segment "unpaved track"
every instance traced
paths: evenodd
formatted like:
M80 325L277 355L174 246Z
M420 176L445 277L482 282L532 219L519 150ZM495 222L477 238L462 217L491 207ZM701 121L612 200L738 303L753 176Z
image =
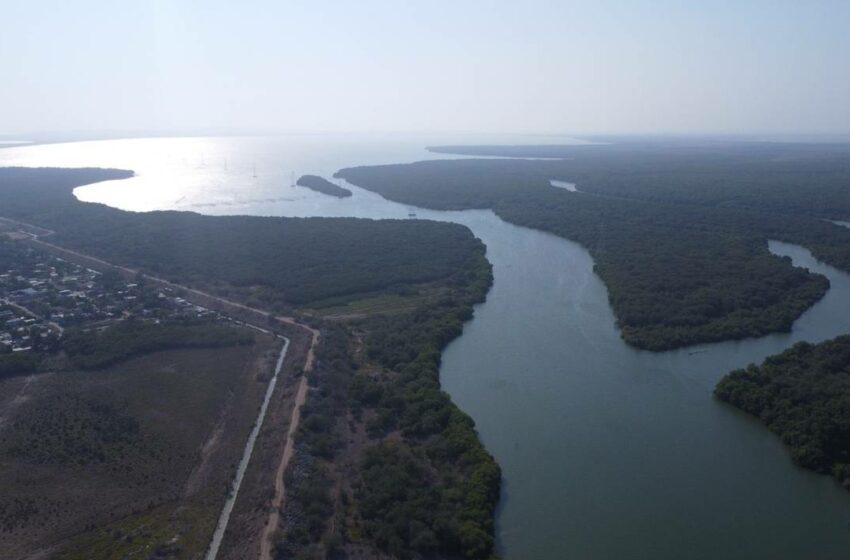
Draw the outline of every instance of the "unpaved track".
M308 386L306 374L301 379L298 388L283 453L275 475L275 493L272 501L270 514L260 540L260 552L259 559L264 560L271 560L272 539L278 526L285 496L285 472L294 453L294 437L299 425L301 408L306 399Z
M299 383L291 416L283 453L275 475L275 493L272 501L270 514L260 539L260 560L271 560L272 544L272 539L279 525L280 515L284 505L285 493L285 472L294 453L294 440L300 421L302 406L306 400L308 389L308 381L307 374L313 369L315 362L315 352L320 336L319 330L300 325L311 332L311 342L305 363L304 372ZM293 321L288 318L277 317L278 320Z
M214 301L224 306L246 311L306 330L311 333L311 340L301 378L298 387L283 451L275 476L275 491L268 520L261 536L259 559L264 560L271 560L272 538L277 529L285 497L285 473L294 451L294 438L300 422L301 408L305 402L308 390L307 374L314 368L316 357L316 348L320 338L320 332L316 329L300 323L290 317L274 315L270 312L252 307L199 290L171 282L165 279L147 274L135 269L114 264L101 259L41 240L40 235L32 232L34 230L45 232L44 236L51 235L56 232L1 217L2 222L11 223L30 230L19 230L20 233L26 235L33 244L58 253L119 271L133 276L137 275L157 284L179 290L206 299ZM214 542L207 556L207 560L214 559L218 548ZM248 325L264 332L269 332L259 326Z

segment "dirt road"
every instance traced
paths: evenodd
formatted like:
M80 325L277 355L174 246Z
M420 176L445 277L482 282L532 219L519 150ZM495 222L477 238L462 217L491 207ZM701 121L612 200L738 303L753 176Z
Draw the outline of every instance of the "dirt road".
M51 235L55 232L0 217L3 222L12 223L22 228L19 233L26 235L31 243L54 253L58 253L92 265L116 270L132 276L139 276L153 283L185 292L208 301L213 301L224 307L242 310L266 319L272 318L276 321L294 326L310 332L311 340L302 375L297 390L283 452L275 474L275 491L268 520L261 535L259 559L264 560L271 560L272 539L278 526L285 499L285 488L284 475L294 452L294 438L299 426L301 409L306 399L308 391L307 374L314 368L316 357L316 349L321 335L318 330L298 322L294 318L274 315L270 312L252 307L199 290L171 282L165 279L147 274L135 269L110 263L104 260L44 241L39 237ZM218 547L213 545L212 550L217 551ZM260 326L253 327L263 330Z
M271 554L273 546L272 539L278 527L281 512L283 508L285 493L285 485L284 476L289 463L294 453L294 438L299 425L301 408L306 399L308 387L306 375L301 378L298 388L283 453L275 475L275 492L268 520L261 536L259 560L271 560Z

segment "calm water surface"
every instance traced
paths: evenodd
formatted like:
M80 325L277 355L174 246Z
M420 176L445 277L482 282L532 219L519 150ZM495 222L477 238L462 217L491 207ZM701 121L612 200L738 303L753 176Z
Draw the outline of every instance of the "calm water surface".
M486 243L495 274L495 285L462 335L446 350L441 375L445 389L477 422L482 439L504 469L504 493L498 521L500 545L506 559L845 559L850 557L850 495L827 478L794 467L780 442L756 421L712 399L713 385L728 371L760 360L800 340L818 341L850 331L850 276L815 261L805 248L772 242L770 249L830 278L832 286L826 297L795 323L793 333L658 353L636 351L620 341L603 283L592 273L592 260L582 246L547 234L506 224L489 211L439 212L417 209L417 217L463 223ZM347 216L406 219L409 209L352 186L353 197L341 200L291 186L292 174L316 173L328 177L340 167L448 157L423 151L425 145L442 143L564 143L557 138L292 136L268 138L180 138L102 141L0 149L0 165L107 166L135 169L139 177L77 189L77 197L130 210L180 209L218 215Z

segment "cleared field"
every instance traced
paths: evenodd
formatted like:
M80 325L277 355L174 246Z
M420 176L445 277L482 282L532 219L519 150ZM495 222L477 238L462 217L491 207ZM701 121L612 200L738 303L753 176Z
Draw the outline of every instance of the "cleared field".
M12 379L0 383L0 544L4 557L25 558L37 553L56 558L197 558L203 554L252 423L279 344L270 337L259 335L253 345L213 349L178 350L152 353L106 369L88 372L67 372Z
M428 283L419 285L409 286L387 293L378 292L361 294L347 298L330 299L298 310L303 313L333 320L358 319L377 314L397 314L411 311L424 304L435 301L449 294L449 290L437 283Z

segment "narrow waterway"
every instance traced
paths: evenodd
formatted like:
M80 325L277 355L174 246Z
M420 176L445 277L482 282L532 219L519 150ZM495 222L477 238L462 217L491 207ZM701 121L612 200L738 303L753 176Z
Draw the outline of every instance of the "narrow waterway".
M727 372L780 351L799 340L817 341L850 331L850 276L815 261L805 248L771 242L771 250L828 277L833 285L827 296L795 323L793 333L658 353L635 351L620 340L603 283L593 274L591 257L581 246L547 234L511 226L472 227L488 246L488 257L494 264L496 281L486 303L478 307L475 319L446 351L441 372L443 385L460 407L475 419L484 442L503 467L505 484L499 522L500 545L507 559L579 558L654 559L845 559L850 551L850 496L830 479L794 467L779 440L755 420L711 398L714 384Z
M504 469L504 492L498 518L499 545L506 560L596 559L844 560L850 556L850 494L830 479L795 467L780 442L757 421L711 398L715 383L729 371L763 359L801 340L815 342L850 332L850 276L817 262L805 248L771 242L771 250L830 278L828 295L796 321L792 333L657 353L633 350L620 340L604 286L593 272L593 260L580 245L554 236L505 223L489 211L447 212L416 210L417 218L465 223L487 246L487 254L494 266L495 283L484 304L444 354L440 379L456 403L476 420L482 440ZM340 200L290 185L290 173L330 176L340 167L446 157L421 150L424 145L459 143L456 139L385 141L317 137L152 139L0 149L0 165L110 166L137 170L138 178L77 189L78 197L131 210L188 209L209 214L242 214L288 216L344 216L407 219L408 208L348 184L355 196ZM259 178L251 175L251 161L256 161Z

